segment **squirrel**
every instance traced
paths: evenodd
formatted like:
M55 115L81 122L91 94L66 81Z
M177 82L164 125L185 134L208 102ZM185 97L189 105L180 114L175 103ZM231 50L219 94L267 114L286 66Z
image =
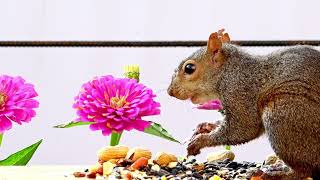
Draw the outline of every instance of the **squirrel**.
M167 91L169 95L181 100L189 99L195 104L201 104L213 99L220 99L224 110L224 119L218 123L218 127L212 123L203 123L198 125L198 131L202 131L201 127L207 127L212 131L203 133L195 132L191 139L187 149L189 155L198 155L202 148L224 145L239 145L250 141L266 134L273 150L283 161L293 169L293 173L281 179L299 180L308 177L319 177L320 169L320 52L312 47L301 45L297 45L262 56L251 55L243 50L238 46L230 43L229 33L224 33L223 29L211 34L206 47L201 48L184 60L180 64L173 74L172 79Z

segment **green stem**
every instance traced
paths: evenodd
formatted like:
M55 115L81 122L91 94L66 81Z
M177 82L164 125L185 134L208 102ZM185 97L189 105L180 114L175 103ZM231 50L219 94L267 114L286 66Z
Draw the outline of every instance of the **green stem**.
M122 132L120 133L112 132L110 139L110 146L115 146L119 144L121 138Z
M3 136L3 134L0 134L0 147L1 147Z
M231 147L232 146L228 145L224 148L227 150L231 150Z

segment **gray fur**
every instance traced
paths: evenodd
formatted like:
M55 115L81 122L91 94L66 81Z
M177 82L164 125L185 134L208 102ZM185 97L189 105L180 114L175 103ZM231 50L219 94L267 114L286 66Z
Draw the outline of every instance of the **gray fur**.
M225 62L221 68L219 74L212 75L211 79L213 87L208 89L218 92L217 96L221 99L226 115L219 128L210 133L210 142L199 142L199 148L222 145L236 145L248 142L260 136L261 134L266 133L273 149L277 155L296 171L292 176L282 178L292 180L305 178L311 175L320 169L320 52L308 46L295 46L269 54L265 56L253 56L243 51L237 46L229 44L223 44L222 51L225 58ZM201 49L188 58L199 59L207 58L205 49Z

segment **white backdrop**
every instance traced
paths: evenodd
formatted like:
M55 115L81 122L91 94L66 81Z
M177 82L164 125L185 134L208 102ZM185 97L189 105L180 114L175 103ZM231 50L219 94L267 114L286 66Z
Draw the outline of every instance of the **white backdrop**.
M247 40L312 39L320 39L319 10L320 1L277 0L261 1L250 0L244 1L185 1L172 1L166 0L158 1L138 0L134 1L82 0L0 0L0 40L205 40L210 33L224 26L234 40ZM193 52L197 48L16 48L0 48L0 74L21 75L30 82L34 83L39 94L40 107L37 111L37 117L30 123L23 126L16 126L4 135L3 145L0 150L0 158L4 158L8 154L33 143L42 137L44 141L29 164L93 164L96 160L96 151L101 147L108 144L108 137L104 137L98 132L91 132L87 127L81 127L70 129L52 129L54 125L75 119L75 111L71 108L73 101L73 97L77 94L81 84L98 75L112 74L116 76L122 76L122 67L127 64L140 64L142 82L153 88L158 95L157 99L162 105L162 115L147 119L161 123L165 127L178 139L183 140L191 134L191 130L200 122L221 119L219 113L194 110L189 102L182 102L168 96L165 90L169 84L171 75L181 59ZM122 143L132 147L137 145L149 147L153 152L160 151L168 151L184 156L186 147L138 132L133 131L123 133ZM234 147L238 160L261 161L272 151L266 139L260 139L238 147ZM265 54L278 48L245 48L250 52L258 54ZM204 159L206 152L218 150L222 147L206 149L199 159Z

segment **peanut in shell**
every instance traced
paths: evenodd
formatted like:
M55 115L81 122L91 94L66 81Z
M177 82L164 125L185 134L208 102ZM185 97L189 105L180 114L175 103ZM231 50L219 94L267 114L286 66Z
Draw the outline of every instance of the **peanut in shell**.
M143 157L147 159L151 159L152 155L151 151L149 149L138 147L134 148L133 148L129 150L127 154L125 159L132 160L134 162L140 158Z
M171 162L177 162L178 160L176 156L170 153L160 152L158 153L157 154L155 158L155 162L159 165L161 166L165 166L167 165Z
M108 161L112 159L118 159L125 158L129 149L128 147L124 146L110 146L103 148L98 152L98 156L99 160L104 161L104 162Z

